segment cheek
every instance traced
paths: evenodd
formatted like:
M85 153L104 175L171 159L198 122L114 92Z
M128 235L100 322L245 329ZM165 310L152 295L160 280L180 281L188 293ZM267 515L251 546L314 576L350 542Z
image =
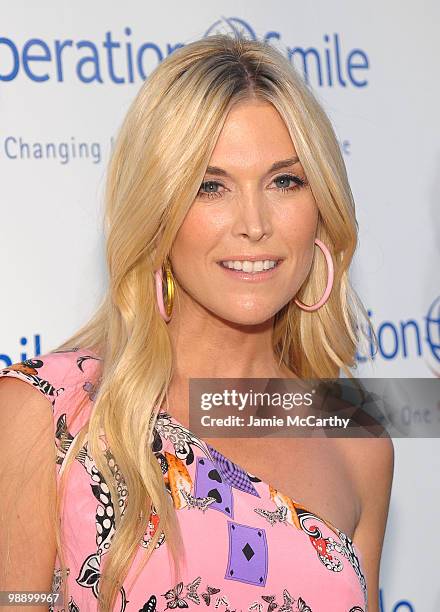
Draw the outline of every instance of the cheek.
M314 241L318 223L319 211L314 199L310 198L295 202L296 205L289 209L284 211L284 217L277 227L277 232L286 248L286 253L289 260L285 268L285 292L284 297L287 301L295 293L305 280L312 264L315 250Z
M171 252L171 256L175 273L183 285L187 285L185 281L191 282L192 278L201 278L200 272L208 265L210 254L214 250L219 238L221 232L220 228L221 224L217 224L205 213L196 208L190 210L176 236Z
M292 252L294 252L298 257L302 254L307 255L310 244L316 232L319 213L318 208L313 198L309 197L297 202L290 208L284 209L283 214L278 220L278 226L277 230Z
M224 213L219 214L219 211L208 205L201 206L196 202L189 210L178 232L174 242L172 252L176 254L184 255L189 258L195 258L197 253L205 260L221 239L230 221Z

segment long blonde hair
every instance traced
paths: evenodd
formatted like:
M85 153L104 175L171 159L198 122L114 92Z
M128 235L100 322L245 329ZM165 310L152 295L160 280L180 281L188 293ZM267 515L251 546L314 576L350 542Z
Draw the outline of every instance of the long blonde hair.
M146 563L163 531L177 574L185 554L175 512L152 447L154 419L167 394L173 371L172 349L166 323L161 318L156 303L154 271L162 266L170 252L175 236L197 194L220 131L233 104L253 97L273 103L287 126L319 210L317 236L330 248L336 268L333 289L328 302L316 312L304 312L291 301L275 316L272 347L280 362L301 378L337 377L341 368L350 378L359 338L359 315L369 324L367 313L349 282L348 271L357 243L355 208L340 148L330 121L319 102L286 57L268 43L220 33L188 44L169 55L142 85L121 125L108 168L105 197L105 225L109 288L100 306L89 322L55 350L77 347L91 349L102 357L99 385L91 417L75 443L77 451L87 438L88 451L110 488L113 501L118 498L112 473L97 441L102 426L113 456L124 477L129 494L124 515L115 503L115 531L110 549L105 553L99 585L100 610L111 610L143 537L153 507L161 519L143 559ZM309 304L317 301L325 289L327 271L324 257L317 256L297 297ZM58 533L58 552L64 568L61 537ZM67 458L71 464L75 457L75 451Z

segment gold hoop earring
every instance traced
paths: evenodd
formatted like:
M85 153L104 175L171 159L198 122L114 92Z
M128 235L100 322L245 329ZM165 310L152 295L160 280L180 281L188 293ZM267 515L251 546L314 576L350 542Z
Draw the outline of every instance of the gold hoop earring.
M175 286L170 263L167 259L165 264L166 284L166 301L165 308L167 317L171 317L172 312L174 304Z
M163 274L164 268L162 267L155 271L155 275L156 295L157 303L161 317L168 323L170 321L174 303L175 286L170 264L167 259L165 263L166 286L163 285ZM164 297L166 297L166 304L164 298Z

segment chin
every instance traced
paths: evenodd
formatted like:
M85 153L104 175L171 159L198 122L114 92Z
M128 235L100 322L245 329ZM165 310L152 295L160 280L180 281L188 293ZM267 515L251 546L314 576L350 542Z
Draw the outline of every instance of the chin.
M222 311L217 313L224 321L238 325L249 326L260 325L266 322L274 316L276 312L272 309L266 309L256 308L251 310L240 309L236 309L226 312Z

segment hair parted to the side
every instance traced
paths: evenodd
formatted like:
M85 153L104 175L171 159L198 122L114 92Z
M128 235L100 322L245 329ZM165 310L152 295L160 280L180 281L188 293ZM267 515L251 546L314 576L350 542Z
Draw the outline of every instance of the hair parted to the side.
M350 378L360 332L360 315L369 327L368 315L350 284L347 272L357 244L357 224L354 204L342 155L332 125L314 94L282 53L266 42L219 33L178 48L159 65L141 87L122 124L109 163L105 196L105 225L109 288L104 300L89 322L55 350L77 347L93 350L102 357L98 390L90 420L82 433L97 467L110 488L112 500L118 500L114 478L98 442L101 426L115 461L123 475L129 493L123 513L115 502L115 531L110 548L101 558L99 589L99 610L111 611L145 532L153 506L161 519L142 561L147 562L163 530L177 577L185 554L174 508L165 487L161 470L151 447L155 416L166 398L173 371L172 349L166 323L161 318L156 303L154 271L163 265L186 214L195 198L229 109L237 102L255 97L273 104L286 124L319 209L317 236L328 246L334 259L335 275L332 293L324 306L312 313L301 310L291 301L274 318L273 351L288 368L301 378L337 377L341 368ZM323 256L314 256L312 268L297 297L307 303L315 303L325 290L327 270ZM68 462L73 462L76 453L69 453ZM63 478L69 473L65 465Z

